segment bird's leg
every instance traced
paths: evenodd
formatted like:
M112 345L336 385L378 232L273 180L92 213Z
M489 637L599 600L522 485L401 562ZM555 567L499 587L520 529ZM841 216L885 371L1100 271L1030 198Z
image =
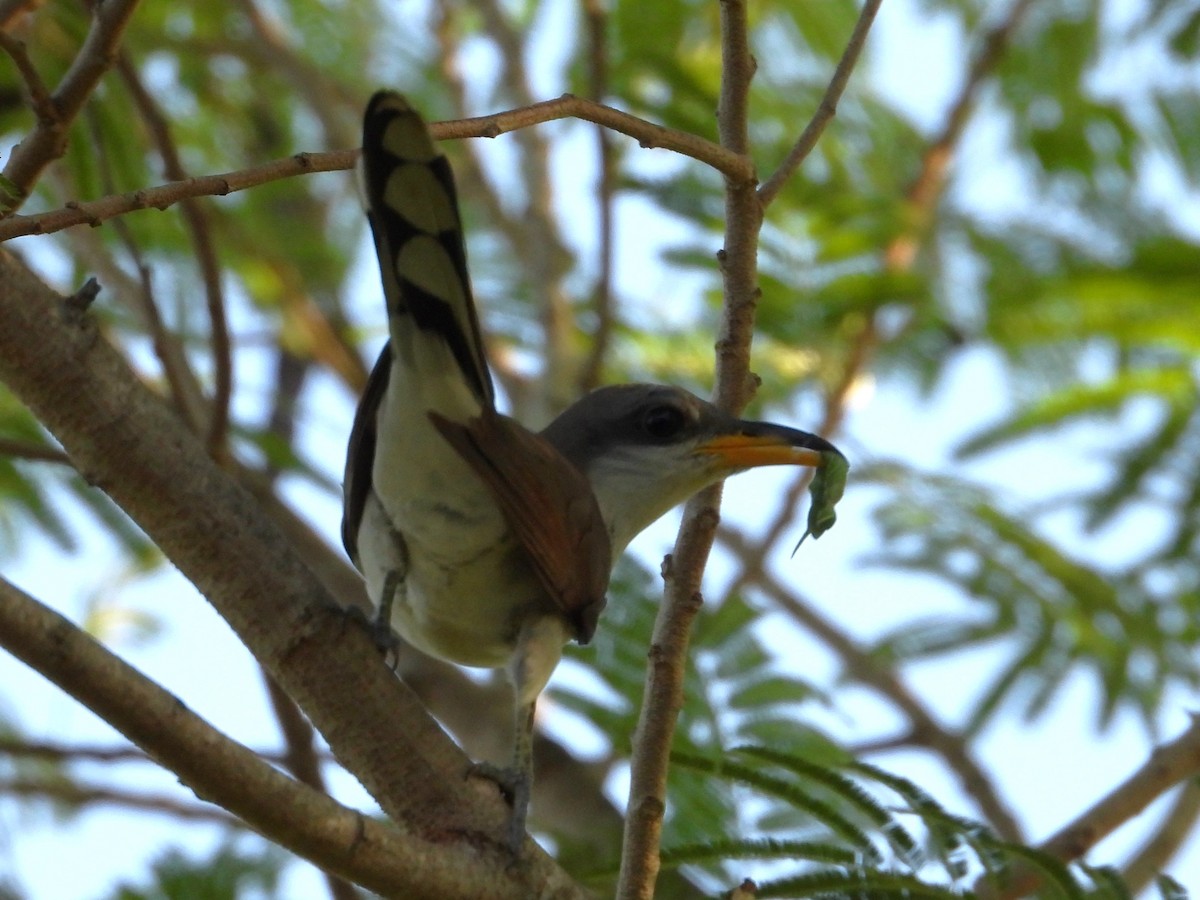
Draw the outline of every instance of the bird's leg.
M371 633L377 647L383 655L386 663L390 661L393 668L398 664L398 651L400 642L391 625L392 612L397 592L405 590L409 564L407 545L402 535L389 521L388 526L396 565L388 570L385 576Z
M518 856L524 840L533 779L533 729L537 698L545 686L559 659L568 634L561 620L553 615L529 618L521 627L508 672L514 691L514 728L512 765L506 768L485 763L477 764L472 771L494 781L501 789L512 807L506 835L508 844L514 856Z
M388 572L384 580L379 604L370 631L375 644L390 666L394 668L398 661L399 640L391 625L391 617L396 591L404 589L404 573L394 569Z
M490 779L499 787L511 809L506 829L506 844L515 858L519 856L525 838L527 816L530 803L532 783L532 732L536 699L522 703L518 697L514 707L515 715L514 747L512 764L506 767L483 761L474 764L470 773Z

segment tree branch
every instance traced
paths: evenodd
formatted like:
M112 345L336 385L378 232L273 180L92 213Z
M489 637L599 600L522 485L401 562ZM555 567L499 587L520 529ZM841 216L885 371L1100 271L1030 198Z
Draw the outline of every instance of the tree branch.
M1188 728L1178 738L1153 750L1148 761L1119 785L1076 819L1040 845L1038 849L1063 862L1069 862L1080 859L1095 845L1125 823L1139 814L1152 802L1165 792L1185 779L1200 775L1200 716L1193 714ZM1018 864L1001 889L978 883L976 889L981 900L1014 900L1035 890L1044 880L1039 872L1024 864Z
M24 12L31 11L42 4L45 0L0 0L0 31L7 32L15 21Z
M595 327L592 337L592 344L578 380L578 389L584 393L599 386L616 323L613 292L614 240L614 198L616 190L616 173L613 147L606 129L599 126L595 130L597 155L600 171L596 189L598 218L597 274L592 293L592 306L595 317ZM588 65L591 99L598 103L602 102L608 93L608 45L607 38L608 14L604 0L582 0L587 25L588 45Z
M0 438L0 456L36 462L47 462L70 465L70 459L63 451L49 444L39 442L5 438Z
M0 30L0 46L12 59L26 87L29 97L31 107L39 121L52 119L57 113L49 91L29 57L25 43L9 35L6 31Z
M341 761L355 774L391 817L425 840L421 877L433 878L447 866L475 874L499 896L531 896L530 884L569 896L576 890L562 872L530 842L521 873L508 873L502 835L507 812L493 785L464 777L470 764L383 663L363 630L347 624L345 615L257 504L214 464L173 412L138 380L87 317L62 302L12 256L0 253L0 376L62 444L85 479L108 492L204 594L265 667L307 713ZM135 715L135 711L119 706L109 716ZM170 728L153 732L169 739ZM477 842L467 850L464 835ZM164 753L149 736L147 744Z
M941 128L924 152L919 169L905 193L909 211L904 228L886 244L882 252L884 270L893 274L911 270L937 203L944 191L949 165L983 85L1002 59L1012 35L1033 0L1017 0L1006 17L986 34L972 63L964 85L951 105ZM845 412L845 402L854 385L870 365L880 341L875 312L864 316L857 333L852 339L848 355L840 377L826 397L824 417L817 433L830 436L839 431ZM739 591L755 572L761 571L768 551L794 521L800 507L799 500L812 478L812 472L806 470L794 478L778 508L776 515L754 547L747 549L742 568L729 587L730 594Z
M829 123L836 114L837 104L857 63L882 0L866 0L847 45L814 115L785 159L758 189L759 200L763 207L768 206L776 197L784 185L812 150Z
M167 815L180 820L215 823L228 827L245 828L245 823L216 806L182 802L178 798L164 795L142 794L114 790L106 787L84 785L72 780L57 778L39 778L19 777L0 779L0 794L52 801L78 810L88 806L106 805ZM0 599L4 587L0 584Z
M103 75L114 63L118 44L138 0L106 0L94 5L92 24L79 52L51 97L55 115L50 118L40 118L31 133L13 149L2 173L15 193L0 204L0 218L11 215L25 202L44 168L65 151L67 135L71 125Z
M701 581L719 520L720 484L698 494L687 503L674 549L663 565L665 592L654 626L643 700L634 739L627 818L617 896L623 900L651 900L660 866L659 851L666 804L666 784L670 749L683 699L684 673L692 623L702 603ZM750 168L750 178L725 177L725 247L718 253L723 279L723 315L716 347L716 379L712 398L720 408L737 414L750 397L749 353L757 296L757 242L762 220L748 149L748 92L755 65L750 52L744 0L721 0L722 77L717 122L721 147Z
M353 169L359 154L358 149L317 152L305 152L256 166L221 174L196 177L90 201L74 201L59 209L33 215L0 218L0 242L21 236L52 233L81 224L96 226L115 216L148 208L163 210L187 198L226 195L252 187L303 174ZM431 124L431 131L436 140L494 136L545 122L571 117L593 122L636 138L643 147L668 149L708 164L737 181L752 181L755 173L749 160L695 135L659 126L615 109L565 93L563 97L492 115Z
M183 220L189 235L204 286L210 329L214 375L214 385L207 430L208 451L216 458L224 460L228 451L226 445L232 389L232 354L221 273L208 216L204 207L193 199L184 199L181 205ZM144 122L163 164L166 177L179 181L186 180L187 176L171 133L170 125L156 102L142 82L127 53L118 55L117 70Z
M0 219L0 242L17 237L52 233L82 224L96 227L111 218L133 211L153 208L163 210L188 198L225 195L282 179L309 173L348 170L354 168L359 150L341 150L316 153L297 153L292 156L233 172L195 177L91 201L71 202L61 208L38 214Z
M1195 833L1200 814L1200 779L1192 778L1182 785L1174 802L1152 834L1123 868L1123 876L1132 894L1136 896L1168 865L1191 835Z
M270 704L284 738L285 752L283 764L296 780L323 794L329 794L321 769L321 763L314 746L315 731L298 707L264 669L263 676ZM325 877L330 896L336 900L357 900L358 894L351 882L325 871Z
M478 896L463 888L463 877L473 869L477 878L495 878L494 872L481 874L478 853L453 853L450 847L432 853L430 845L343 807L327 797L288 778L188 710L178 699L135 671L67 620L0 578L0 642L9 651L99 715L148 752L200 796L238 815L257 831L315 863L390 896Z

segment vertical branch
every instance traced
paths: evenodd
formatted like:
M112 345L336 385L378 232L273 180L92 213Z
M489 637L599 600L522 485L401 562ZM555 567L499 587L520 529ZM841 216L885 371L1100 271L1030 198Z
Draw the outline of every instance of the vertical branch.
M515 136L520 148L520 168L529 199L522 222L527 235L525 264L529 284L538 301L545 343L543 354L544 370L538 418L544 419L573 400L575 379L571 376L570 347L573 322L563 283L571 264L569 253L558 236L550 174L550 147L542 131L522 128ZM523 35L516 29L498 0L478 0L474 5L501 54L501 82L517 103L523 106L533 105L535 98L524 59Z
M673 552L664 562L665 597L655 622L642 708L635 734L626 829L617 896L623 900L651 900L660 865L659 852L666 801L666 787L670 749L683 698L683 682L692 623L702 603L700 584L719 520L720 484L689 500ZM743 181L725 179L726 240L718 255L724 282L723 318L716 346L715 403L727 410L738 413L750 397L749 348L758 293L756 251L762 216L753 178ZM721 146L743 156L748 153L748 92L756 64L750 52L745 0L721 0L722 78L718 112L718 130Z
M962 89L950 106L940 130L923 153L920 166L905 195L908 214L903 220L908 224L887 243L881 254L885 272L896 274L909 271L925 238L936 207L945 189L950 165L983 85L1002 60L1017 27L1033 0L1017 0L1006 16L986 33L972 62ZM824 415L818 433L831 436L840 428L845 414L846 401L855 383L870 366L881 339L874 314L867 314L852 339L849 353L838 380L826 397ZM730 595L738 593L762 571L769 551L792 524L812 475L807 471L795 478L785 493L774 518L757 541L740 557L740 570L727 589Z
M220 269L208 216L199 201L190 198L180 204L202 275L209 315L215 374L214 393L208 429L207 444L210 454L219 459L225 455L230 401L232 393L232 355ZM121 54L117 64L118 71L149 130L163 163L166 176L174 180L181 180L187 177L170 131L168 121L147 89L127 55Z
M167 384L172 404L191 430L198 433L201 428L206 412L203 396L181 344L166 328L156 302L150 268L146 262L127 222L123 219L113 220L114 231L138 273L139 290L119 291L119 295L136 297L139 310ZM97 158L104 191L112 194L115 190L110 162L96 115L86 115Z
M612 277L614 258L613 238L614 228L615 162L611 140L605 127L597 126L595 130L597 152L600 169L597 190L599 245L597 251L597 272L592 301L596 321L591 350L579 376L579 390L585 392L595 388L600 382L615 323L613 304ZM608 50L606 32L608 15L604 0L583 0L589 40L588 62L591 99L599 103L605 99L608 89Z

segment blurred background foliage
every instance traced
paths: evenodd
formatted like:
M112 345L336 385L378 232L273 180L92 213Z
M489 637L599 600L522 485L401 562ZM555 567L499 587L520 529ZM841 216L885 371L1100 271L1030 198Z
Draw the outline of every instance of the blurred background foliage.
M1015 864L1020 827L975 795L978 824L955 816L915 784L855 763L854 745L816 725L810 710L837 711L847 682L871 685L915 730L910 742L955 767L899 699L906 668L930 659L988 651L990 676L960 694L941 734L969 757L996 716L1041 717L1070 678L1095 684L1097 730L1130 709L1154 739L1180 695L1197 687L1200 610L1200 365L1200 6L1168 0L916 0L888 3L862 63L819 146L770 207L763 235L754 369L761 380L754 413L816 425L845 442L854 463L850 492L870 501L875 533L863 530L861 564L941 584L962 601L859 639L777 582L767 553L787 543L789 514L764 497L761 518L780 525L761 538L728 531L721 542L733 575L706 596L678 740L666 859L705 891L734 884L761 859L763 896L934 896ZM404 89L432 119L467 117L572 92L713 140L720 72L717 2L372 2L225 0L203 4L142 3L132 21L116 68L105 78L22 214L171 181L170 154L188 175L228 172L301 151L354 147L364 99L380 84ZM721 178L701 165L571 121L449 146L465 207L473 272L493 364L511 408L536 423L596 383L654 378L707 391L720 306ZM233 343L232 452L292 497L301 485L329 499L339 494L341 433L384 329L351 178L321 174L203 201L204 238L175 207L7 245L66 290L95 275L105 288L94 312L148 382L173 392L160 342L170 340L210 395L216 373L205 294L223 291ZM61 464L53 444L21 404L0 390L0 551L7 566L39 535L70 553L82 528L101 530L138 578L164 562L120 512ZM816 107L858 14L854 2L754 0L749 7L758 70L751 97L751 136L760 177L774 170ZM632 560L620 570L596 646L573 654L577 676L553 688L554 705L600 735L607 772L619 772L635 723L657 582ZM884 447L861 440L860 398L876 384L902 385L929 399L979 351L1000 366L1010 412L986 427L959 433L943 467L895 455L922 446L920 420ZM147 870L159 887L119 888L114 897L271 895L282 856L224 844L207 867L170 850ZM22 41L45 84L58 83L88 30L86 2L0 3L3 30ZM1101 484L1039 495L969 475L971 462L1020 451L1041 441L1104 463ZM14 66L0 64L0 148L12 147L35 124ZM783 630L823 643L846 667L842 679L813 679L768 636ZM1065 896L1123 896L1113 870L1060 869L1040 857L1047 883ZM3 697L3 724L11 739L0 765L13 802L36 804L38 792L11 789L23 775L17 698ZM929 28L954 48L946 68L931 70L904 45ZM592 857L569 863L602 887L617 863ZM219 262L219 282L206 284L197 267L200 240ZM167 880L203 876L216 885L207 893L175 893ZM1116 537L1125 553L1090 552L1090 541ZM88 619L106 640L121 616ZM632 276L612 265L654 252ZM1135 890L1152 881L1134 862L1127 873ZM121 584L98 590L119 607ZM46 780L75 778L64 762Z

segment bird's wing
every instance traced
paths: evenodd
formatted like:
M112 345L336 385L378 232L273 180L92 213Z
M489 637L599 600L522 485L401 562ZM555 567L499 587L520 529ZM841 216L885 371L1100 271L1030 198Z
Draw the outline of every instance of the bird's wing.
M373 233L383 280L393 351L402 361L408 353L421 354L420 340L442 341L448 347L459 373L482 408L494 408L494 391L486 361L468 274L464 241L453 175L449 162L434 143L425 122L400 94L381 90L372 97L364 116L361 170L369 220ZM420 371L421 359L415 359L412 366Z
M509 418L492 411L488 411L462 425L432 412L429 419L464 460L468 462L492 492L511 529L524 547L544 588L574 627L576 639L585 644L594 633L599 614L603 608L612 565L610 539L590 484L582 473L545 440Z
M358 532L366 502L372 486L372 475L377 439L377 415L388 381L392 360L390 346L385 346L371 372L355 415L348 443L343 482L343 514L341 530L343 544L350 559L356 566L360 565L357 550Z

